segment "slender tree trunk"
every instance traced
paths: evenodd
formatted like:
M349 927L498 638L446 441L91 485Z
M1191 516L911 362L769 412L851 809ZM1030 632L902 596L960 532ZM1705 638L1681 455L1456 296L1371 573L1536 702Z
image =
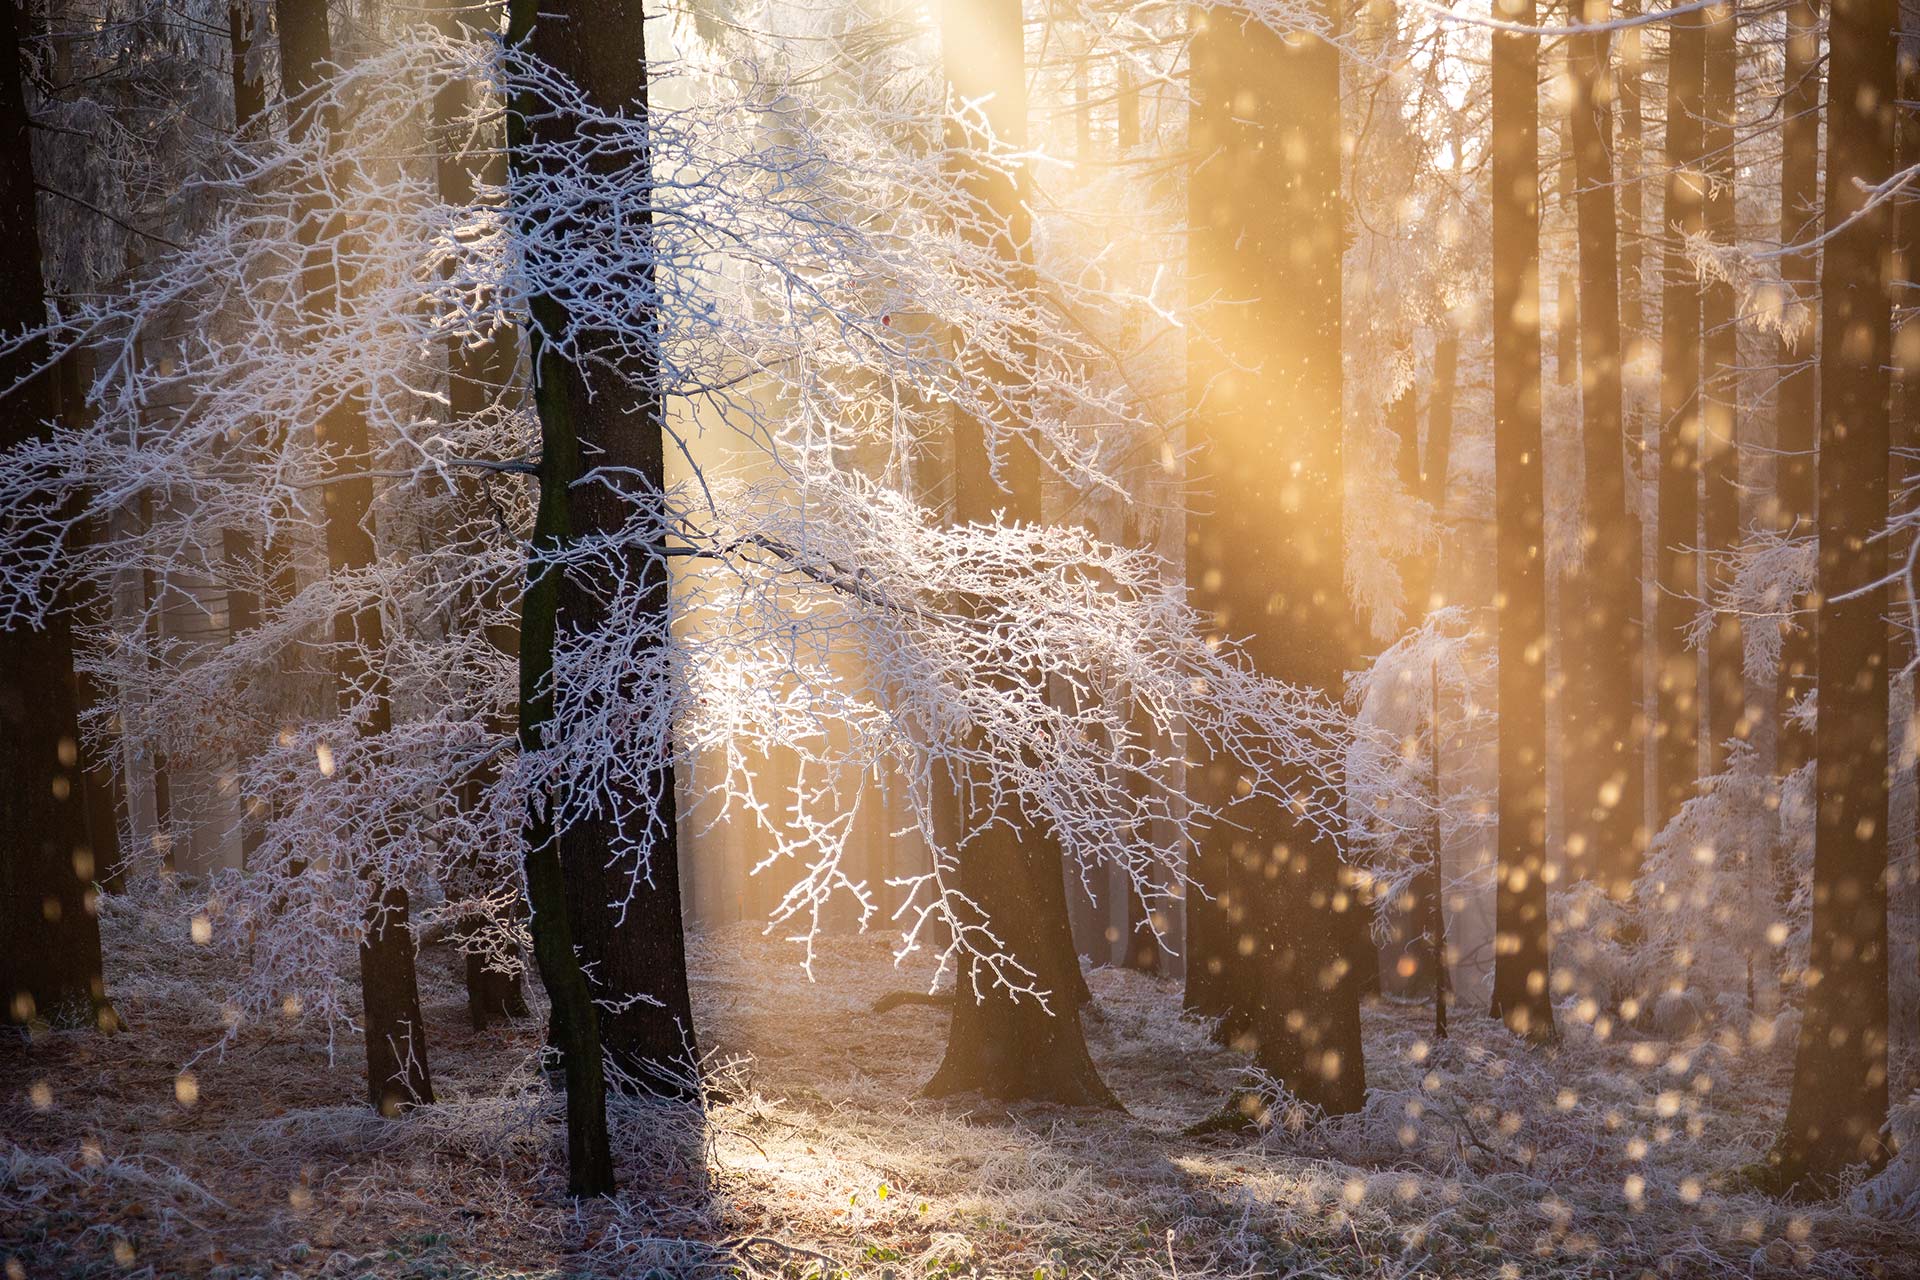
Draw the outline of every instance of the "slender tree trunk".
M1818 190L1821 133L1820 110L1821 71L1818 0L1788 0L1781 135L1780 237L1784 245L1802 244L1818 232L1821 209ZM1816 417L1818 329L1816 318L1799 331L1779 339L1776 402L1776 465L1773 527L1805 537L1813 537L1816 514ZM1811 686L1815 663L1814 625L1805 600L1783 601L1792 622L1784 632L1778 677L1779 722L1776 771L1784 778L1809 760L1813 734L1794 725L1790 713ZM1789 252L1779 263L1781 277L1801 300L1814 307L1816 251Z
M1701 10L1675 16L1671 23L1667 103L1666 259L1662 315L1660 464L1657 524L1658 593L1654 616L1658 713L1654 731L1657 788L1655 821L1663 827L1692 795L1698 775L1699 696L1696 653L1686 642L1702 591L1699 545L1701 293L1684 238L1702 231L1704 196L1702 113L1705 40Z
M124 887L121 873L120 826L123 792L116 763L117 747L80 743L87 841L85 858L76 857L82 865L89 861L104 890L113 893ZM57 365L58 409L61 421L69 430L82 431L91 424L91 411L85 397L92 370L91 359L83 349L68 352ZM111 692L85 671L75 672L76 710L81 714L111 701ZM96 524L89 529L90 536L98 529Z
M1734 558L1741 544L1740 392L1734 291L1731 284L1717 279L1704 286L1702 301L1703 348L1701 421L1706 601L1714 616L1708 642L1706 715L1709 773L1724 769L1732 741L1748 737L1752 727L1746 699L1740 613L1723 605L1723 594L1733 586ZM1703 88L1705 172L1709 183L1705 204L1705 227L1716 244L1732 247L1737 239L1734 178L1737 56L1733 0L1724 0L1707 10Z
M1914 324L1920 292L1915 273L1920 270L1920 205L1910 199L1898 202L1895 213L1894 261L1890 271L1895 288L1892 339L1891 500L1900 516L1914 512L1913 487L1920 478L1920 325ZM1896 123L1896 169L1903 170L1920 162L1920 111L1909 105L1920 100L1920 9L1904 6L1896 69L1897 98L1902 105ZM1901 672L1914 659L1916 637L1910 625L1915 597L1910 584L1896 583L1892 606L1890 672ZM1899 566L1915 542L1910 532L1891 541L1891 564ZM1896 770L1911 770L1913 751L1896 751Z
M1189 581L1192 600L1217 635L1238 640L1258 670L1338 697L1353 641L1343 582L1340 338L1343 235L1339 54L1322 38L1290 40L1227 9L1199 10L1190 52L1192 89L1189 197L1191 296L1233 300L1199 325L1187 352L1198 497L1190 525ZM1258 1064L1303 1100L1341 1115L1364 1101L1365 1077L1351 939L1353 902L1343 890L1339 853L1286 806L1261 799L1237 807L1234 822L1201 838L1194 865L1209 902L1189 894L1189 1007L1223 1019L1222 1032L1252 1049ZM1232 798L1241 781L1230 760L1200 760L1190 776L1199 797L1218 804Z
M484 146L477 152L468 150L471 139L455 132L464 126L474 88L467 81L449 80L434 97L433 114L437 185L441 201L458 208L474 204L482 185L502 189L507 174L504 150ZM455 423L475 419L499 401L511 386L518 353L511 329L482 337L452 336L447 343L448 413ZM487 927L483 919L467 918L454 922L464 947L464 979L470 1025L477 1031L492 1022L525 1017L528 1013L520 972L491 963L476 937ZM483 803L486 790L499 774L496 759L491 757L468 778L459 791L459 804L476 811ZM463 10L453 3L439 3L434 10L435 25L448 39L460 39ZM488 628L488 639L503 653L518 659L519 632L507 626ZM514 727L501 716L488 715L489 728L496 736L511 733ZM475 491L467 496L477 503L483 496Z
M1886 203L1861 217L1863 190L1894 172L1896 0L1836 0L1830 19L1826 241L1822 258L1820 374L1817 803L1809 975L1785 1130L1768 1158L1773 1185L1818 1191L1857 1162L1881 1163L1889 1155L1881 1132L1888 1108L1888 858L1886 544L1879 536L1888 516L1889 380L1894 210Z
M1547 796L1546 774L1547 634L1540 371L1541 359L1539 266L1538 37L1499 31L1492 36L1492 188L1496 573L1498 608L1498 807L1495 966L1492 1013L1516 1033L1539 1042L1555 1036L1550 992L1546 880ZM1535 0L1505 0L1498 16L1532 26L1536 13Z
M643 787L556 833L571 940L588 972L602 1048L620 1086L690 1101L698 1099L697 1055L681 907L675 780L671 752L664 752ZM619 534L642 512L657 521L653 546L626 550L628 581L643 583L646 616L658 623L650 642L664 647L669 641L670 581L664 556L665 438L657 361L618 370L597 396L587 370L559 356L540 335L564 333L570 322L561 302L539 295L533 305L536 400L543 431L542 498L558 506L539 536L546 540ZM609 110L642 117L648 109L647 49L639 0L570 0L561 8L536 11L530 0L514 0L513 39L578 84L588 97ZM611 624L598 585L571 573L547 572L529 590L522 633L522 739L551 720L551 690L542 683L551 670L555 630L587 635ZM555 1000L556 1041L570 1060L581 1030ZM641 200L622 231L647 235L652 223ZM644 869L608 850L645 844L651 855ZM530 824L529 862L546 857L538 823ZM619 147L591 163L617 167L630 163L632 156ZM546 120L527 126L536 131L578 127L569 120ZM539 962L550 991L569 977L549 974L545 958ZM590 333L573 337L588 352L599 346ZM635 700L666 696L666 691L634 690ZM536 918L551 907L534 898Z
M1061 850L1052 837L1006 800L992 813L981 811L971 778L958 774L948 778L945 840L969 838L958 864L958 884L1045 998L1014 994L991 979L979 957L969 955L961 965L944 1060L924 1090L930 1097L974 1090L991 1097L1116 1107L1091 1059L1078 1012L1085 989L1067 910ZM943 67L956 100L982 103L988 128L1000 143L1019 147L1026 139L1024 30L1020 0L944 0L940 6ZM972 209L961 233L998 254L1017 278L1031 279L1031 215L1020 180L977 158L987 141L950 117L947 124L947 159ZM953 517L957 524L992 523L1003 506L1016 520L1037 520L1041 513L1041 464L1028 446L1016 442L1009 470L1010 494L1002 492L991 471L986 424L956 419L953 435ZM1000 386L1013 414L1021 413L1032 378L1030 341L1019 368L964 348L957 354L971 377Z
M376 873L369 876L367 914L359 951L369 1102L384 1115L433 1100L407 895L404 886L384 881ZM348 394L315 425L331 448L322 496L329 568L338 575L373 565L377 552L372 534L373 481L363 473L374 457L367 422L356 396ZM289 106L289 129L297 141L314 129L332 131L338 124L310 100L332 55L326 0L276 0L283 87ZM381 652L384 626L379 603L369 601L334 618L338 689L343 713L363 693L370 702L361 732L376 741L391 731L391 704L384 676L365 657ZM350 285L338 276L331 243L340 233L338 212L324 208L325 192L317 188L304 194L310 216L304 219L303 307L319 322Z
M0 630L0 939L0 992L6 999L5 1022L92 1023L106 1031L119 1025L104 989L94 858L89 840L80 754L71 627L65 612L53 612L39 629ZM12 3L0 3L0 194L0 331L12 336L43 325L47 320L29 119L21 76L22 10ZM0 386L16 387L0 414L0 448L13 450L45 432L56 411L54 379L48 373L30 376L46 354L45 343L31 343L0 359Z
M1586 544L1582 582L1585 664L1569 706L1580 711L1569 774L1588 783L1568 804L1596 846L1585 853L1597 879L1616 898L1628 895L1646 847L1642 745L1646 726L1639 709L1642 645L1639 598L1643 543L1640 523L1629 503L1629 476L1637 480L1637 449L1627 435L1623 393L1620 270L1613 162L1613 78L1609 75L1607 34L1572 37L1571 141L1576 169L1580 286L1582 438L1585 476ZM1601 23L1609 17L1608 0L1587 0L1583 17Z
M250 140L267 127L265 83L254 65L256 41L254 26L256 10L250 0L233 0L228 7L229 51L234 134L241 141ZM253 630L260 622L261 602L257 594L244 585L257 559L257 545L249 528L230 526L222 529L222 560L227 583L227 633L230 640ZM250 799L241 795L241 868L248 867L265 834Z
M1633 27L1618 33L1613 78L1618 114L1618 141L1614 153L1621 231L1618 246L1620 278L1619 308L1622 332L1622 359L1631 355L1634 343L1645 335L1646 311L1642 277L1645 227L1643 82L1645 62L1645 27ZM1628 431L1628 482L1638 484L1640 451L1638 431ZM1622 0L1618 7L1622 18L1640 14L1641 0ZM1625 421L1631 427L1633 415L1629 413Z
M1433 809L1426 833L1426 862L1418 875L1415 891L1416 900L1421 903L1425 937L1432 974L1436 1040L1448 1037L1448 1004L1451 992L1451 960L1448 951L1445 911L1444 834L1441 819L1444 792L1442 788L1442 732L1440 680L1437 660L1431 670L1428 730L1429 744L1429 792Z

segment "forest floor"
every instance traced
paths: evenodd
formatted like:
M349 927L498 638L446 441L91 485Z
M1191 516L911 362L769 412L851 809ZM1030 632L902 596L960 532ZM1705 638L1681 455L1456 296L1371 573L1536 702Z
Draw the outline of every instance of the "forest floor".
M453 953L433 946L421 958L438 1104L388 1122L362 1106L358 1039L292 1017L280 1028L250 1027L179 1074L223 1029L221 1009L206 998L213 963L177 920L155 939L153 917L113 909L106 920L109 973L129 1030L115 1037L65 1031L0 1043L0 1258L6 1280L93 1276L498 1278L581 1276L1129 1277L1920 1276L1920 1231L1850 1212L1843 1201L1793 1206L1744 1193L1728 1174L1759 1156L1784 1110L1787 1051L1708 1039L1682 1043L1575 1033L1555 1052L1528 1051L1487 1019L1460 1012L1447 1042L1431 1041L1429 1009L1381 1004L1366 1013L1371 1105L1358 1117L1255 1134L1182 1137L1245 1080L1245 1062L1182 1016L1177 985L1112 968L1093 971L1092 1051L1126 1114L915 1098L940 1058L947 1013L921 1004L872 1013L881 994L926 986L925 964L893 965L884 936L827 938L810 984L790 946L739 926L696 942L696 1007L719 1098L702 1119L683 1109L625 1103L615 1115L622 1195L581 1205L565 1198L557 1104L534 1068L539 1026L469 1031Z

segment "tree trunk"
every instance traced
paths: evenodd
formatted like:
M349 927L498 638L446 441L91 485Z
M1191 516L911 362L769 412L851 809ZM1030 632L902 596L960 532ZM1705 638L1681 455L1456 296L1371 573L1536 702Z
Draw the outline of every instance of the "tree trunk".
M55 611L39 629L0 629L0 845L0 992L6 999L5 1022L91 1023L110 1031L119 1024L105 995L94 866L80 762L71 630L68 615ZM21 10L12 3L0 3L0 122L0 299L0 331L13 336L45 324L47 318L30 129L21 76ZM34 371L46 355L45 343L31 343L0 359L0 385L14 388L0 418L0 448L15 449L42 434L56 411L54 378Z
M117 747L80 744L88 854L103 891L116 892L125 887L121 868L120 831L123 791L116 763ZM80 431L91 425L91 411L85 397L92 370L91 360L83 350L73 350L62 357L56 369L58 408L61 421L69 430ZM94 676L77 670L75 680L76 709L79 714L111 701L111 691L99 685ZM98 536L98 521L89 523L89 536Z
M1587 528L1582 591L1585 665L1569 705L1579 713L1567 775L1587 784L1570 797L1569 810L1584 827L1593 847L1584 851L1587 867L1612 896L1626 898L1647 846L1642 751L1646 724L1639 710L1641 671L1640 581L1643 543L1640 521L1629 503L1629 476L1637 480L1637 451L1625 432L1620 275L1613 161L1613 113L1606 34L1572 37L1573 100L1570 121L1577 189L1582 430ZM1593 23L1608 19L1608 0L1588 0L1583 17Z
M386 1116L433 1098L405 887L368 875L368 909L359 953L369 1104ZM322 495L327 556L333 574L349 573L374 564L377 553L372 533L373 480L363 474L374 458L366 419L355 394L348 393L315 426L331 447ZM333 131L338 122L315 109L308 96L320 83L332 55L326 0L276 0L283 88L288 103L290 132L297 141L315 129ZM391 732L391 705L384 676L366 658L382 649L384 624L378 602L366 601L334 618L338 687L343 715L361 695L371 702L360 732L376 741ZM324 209L325 192L317 186L302 195L309 215L301 223L306 255L302 273L303 306L318 324L351 285L337 276L330 242L340 233L337 211Z
M977 812L970 778L956 775L948 779L945 844L968 838L956 871L961 889L979 908L1009 955L1032 974L1031 984L1046 997L1015 993L992 980L981 957L969 954L961 964L944 1060L923 1091L931 1097L971 1091L1002 1099L1030 1099L1082 1105L1117 1106L1087 1051L1078 1009L1087 997L1067 909L1061 850L1053 838L1018 811ZM955 100L981 103L989 130L1000 143L1021 146L1027 137L1023 16L1019 0L944 0L940 7L943 66ZM946 125L947 161L975 212L962 234L1002 256L1016 279L1031 279L1031 216L1021 179L976 159L986 141L950 117ZM991 472L985 424L956 419L953 435L953 517L957 524L990 523L1003 505L1016 520L1037 521L1041 514L1040 462L1027 445L1014 443L1008 471L1010 495L1003 495ZM1019 368L964 348L957 354L971 377L1000 384L1010 404L1023 405L1031 379L1030 337Z
M589 975L601 1044L618 1086L690 1101L698 1100L698 1054L691 1005L681 904L675 781L671 751L663 752L643 787L556 833L571 939ZM558 356L540 337L564 332L570 322L561 303L544 295L534 300L537 404L543 429L542 497L559 508L541 534L545 539L616 535L642 511L661 515L665 492L665 435L656 361L616 371L619 386L593 389L585 369ZM573 0L537 15L530 0L516 0L511 12L516 39L606 109L643 117L648 109L647 50L639 0ZM591 634L611 624L598 587L577 574L548 572L529 593L522 639L523 705L531 696L538 705L522 718L545 726L551 715L551 691L524 683L530 673L550 673L554 633ZM626 548L628 581L644 583L644 611L659 626L650 643L663 646L669 642L670 587L661 521L654 546ZM609 856L609 849L646 842L651 851L646 868ZM647 234L653 224L642 200L622 233ZM556 1040L569 1058L575 1028L564 1027L556 999ZM623 146L591 163L618 167L632 161ZM535 608L551 612L535 645ZM534 130L577 127L559 119L531 125ZM588 352L600 346L589 333L574 338ZM635 689L636 701L667 694ZM543 854L532 840L529 859Z
M1662 315L1660 464L1657 522L1658 595L1654 613L1658 711L1654 731L1657 790L1654 820L1663 827L1693 794L1698 775L1699 696L1696 653L1686 642L1702 588L1699 557L1701 293L1684 238L1702 231L1704 195L1702 113L1705 37L1701 10L1677 15L1671 22L1667 104L1666 257Z
M505 187L506 156L502 149L486 147L477 152L467 150L470 139L455 135L469 108L473 86L451 78L434 97L433 114L437 188L442 202L459 208L473 204L483 183L492 188ZM473 420L500 400L511 386L518 353L512 330L503 330L481 339L453 335L447 342L448 414L454 423ZM526 1017L528 1013L521 972L489 964L475 937L487 924L481 919L461 919L453 927L465 945L463 974L470 1025L477 1031L494 1022ZM476 811L498 773L497 757L489 757L477 767L459 791L459 804ZM462 10L452 3L439 3L432 12L438 30L449 39L460 38ZM488 638L502 653L518 658L519 632L509 627L489 628ZM514 729L502 716L487 715L490 732L503 737ZM478 503L485 495L470 487L467 498Z
M1784 88L1781 102L1780 237L1784 245L1801 244L1816 235L1820 219L1819 193L1821 61L1819 55L1819 0L1787 0ZM1774 528L1804 537L1813 536L1816 513L1817 319L1779 341L1776 401L1776 463ZM1778 678L1779 723L1776 770L1783 778L1808 761L1813 735L1793 724L1790 715L1814 675L1814 627L1803 600L1783 601L1791 624L1785 629ZM1800 300L1814 307L1816 251L1788 253L1779 263L1780 276Z
M1190 296L1234 301L1200 322L1189 341L1190 433L1200 494L1189 527L1190 596L1215 636L1235 639L1262 673L1339 697L1353 641L1342 576L1341 268L1345 219L1341 193L1339 54L1317 37L1293 41L1223 8L1198 12L1191 48ZM1222 1019L1223 1035L1252 1049L1258 1064L1304 1101L1337 1115L1356 1110L1364 1100L1365 1076L1352 948L1351 898L1342 891L1339 852L1285 805L1263 799L1237 805L1231 823L1203 835L1193 857L1196 876L1211 902L1190 893L1188 1007ZM1197 798L1218 805L1232 800L1242 781L1230 759L1199 759L1191 775Z
M1493 406L1494 410L1498 680L1498 805L1495 967L1492 1012L1514 1032L1536 1041L1551 1040L1556 1033L1548 984L1546 718L1547 631L1540 373L1541 345L1539 314L1538 36L1497 31L1492 37ZM1499 16L1527 25L1535 23L1535 0L1502 5Z
M1741 542L1740 408L1735 297L1731 283L1715 279L1705 285L1702 298L1703 353L1701 418L1706 602L1714 617L1708 640L1706 713L1709 773L1724 770L1732 741L1749 736L1751 725L1746 702L1741 618L1738 611L1723 606L1723 595L1732 585L1735 558ZM1731 247L1737 242L1734 178L1737 49L1732 0L1723 0L1705 12L1705 65L1703 87L1705 172L1709 182L1705 205L1705 227L1716 244ZM1729 855L1743 858L1745 851L1729 850Z
M1889 1155L1881 1132L1888 1108L1888 852L1886 546L1879 536L1888 516L1889 380L1894 209L1886 203L1845 226L1865 203L1862 188L1894 172L1896 0L1836 0L1830 22L1826 228L1821 274L1820 429L1818 517L1819 545L1817 803L1809 974L1785 1130L1769 1155L1770 1181L1778 1187L1820 1191L1857 1162L1881 1163Z

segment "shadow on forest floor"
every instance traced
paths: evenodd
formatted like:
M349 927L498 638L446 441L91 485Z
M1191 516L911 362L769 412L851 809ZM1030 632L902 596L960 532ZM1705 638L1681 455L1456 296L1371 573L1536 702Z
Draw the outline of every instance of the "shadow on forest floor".
M1707 1040L1599 1042L1576 1033L1550 1057L1525 1050L1485 1019L1460 1016L1450 1042L1428 1043L1426 1009L1378 1006L1366 1014L1371 1100L1364 1114L1299 1130L1206 1139L1179 1136L1243 1081L1244 1062L1182 1016L1176 985L1130 972L1095 970L1089 1032L1098 1063L1130 1114L916 1099L938 1061L947 1013L926 1005L872 1013L878 995L929 979L925 965L896 969L880 936L826 938L809 985L793 949L739 925L696 942L696 1004L720 1099L704 1119L682 1109L627 1103L615 1115L623 1194L582 1206L565 1199L557 1104L534 1068L538 1023L476 1034L467 1028L455 956L433 947L422 960L438 1104L391 1123L361 1107L358 1040L295 1017L275 1029L253 1028L176 1074L223 1029L210 958L183 943L166 951L133 942L131 909L108 912L109 971L132 1030L112 1039L65 1031L0 1049L0 1254L13 1276L493 1277L771 1275L1087 1277L1636 1275L1902 1276L1920 1253L1920 1233L1849 1212L1843 1203L1792 1206L1720 1188L1719 1176L1759 1155L1785 1103L1786 1052Z

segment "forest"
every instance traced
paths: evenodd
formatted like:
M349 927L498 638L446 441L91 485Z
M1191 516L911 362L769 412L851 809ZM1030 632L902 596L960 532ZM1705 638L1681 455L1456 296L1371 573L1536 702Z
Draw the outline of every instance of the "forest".
M3 1278L1117 1280L1920 1278L1920 0L30 0L0 0L0 1162Z

